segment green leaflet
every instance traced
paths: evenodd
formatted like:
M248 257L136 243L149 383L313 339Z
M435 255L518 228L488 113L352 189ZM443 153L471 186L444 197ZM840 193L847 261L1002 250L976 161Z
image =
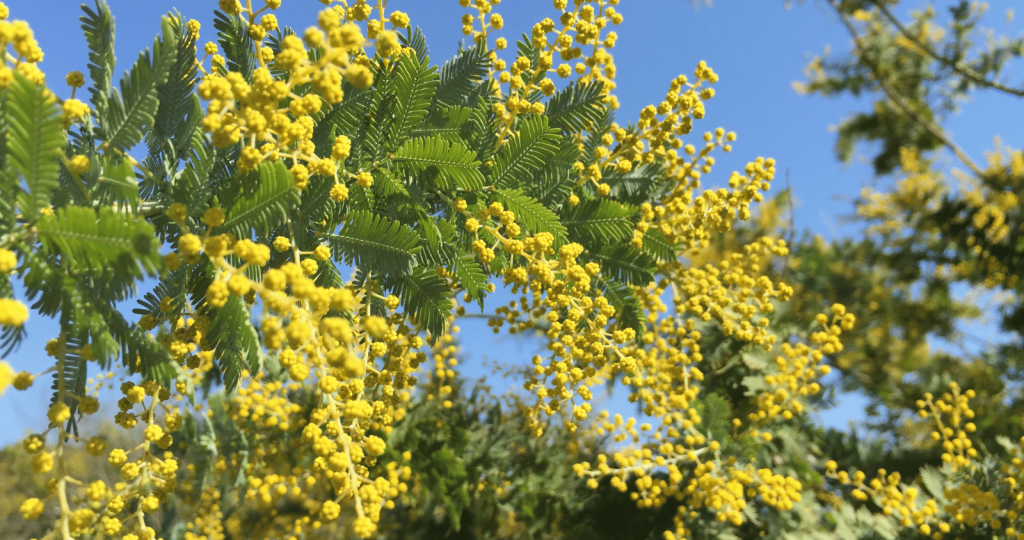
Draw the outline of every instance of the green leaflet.
M412 173L417 173L435 182L438 188L445 190L460 188L466 190L477 190L484 186L484 178L479 169L480 162L475 159L475 154L460 142L449 142L440 137L435 136L409 140L391 156L393 162Z
M153 128L155 115L159 104L159 88L166 82L171 68L175 61L179 37L178 32L167 16L162 21L162 38L157 38L154 42L152 56L148 49L143 51L132 68L122 79L120 85L120 94L113 92L109 101L110 109L100 118L106 145L111 148L126 151L142 140L144 127Z
M155 380L166 386L170 385L171 381L180 371L180 366L172 360L169 353L144 330L138 326L130 323L112 306L107 305L101 306L97 303L97 310L106 322L107 328L110 334L119 344L122 365L126 366L133 372L140 372L146 380Z
M398 195L408 196L409 193L404 184L387 169L379 168L372 171L372 175L374 179L373 188L383 196Z
M95 0L95 10L82 3L82 7L84 14L80 19L82 23L81 27L84 32L89 52L88 56L89 60L88 69L93 83L90 90L94 113L99 118L106 118L106 113L110 106L108 102L112 89L112 78L115 65L114 44L114 21L106 2L102 0Z
M84 395L88 369L87 362L77 353L67 349L63 359L63 378L59 370L54 371L51 387L53 391L50 402L51 405L57 403L60 397L59 389L62 385L64 389L64 402L70 410L71 414L67 424L69 431L77 435L77 418L78 400L74 396ZM85 339L69 337L66 342L66 348L78 350L86 343ZM66 327L62 325L62 332Z
M233 392L237 385L242 371L248 368L254 377L262 368L264 360L257 332L252 324L250 314L243 300L236 296L230 296L226 304L208 314L212 322L206 339L214 345L226 392Z
M701 417L701 426L698 430L702 433L706 433L714 440L720 440L725 441L729 439L730 421L731 414L729 402L720 395L712 393L703 397L698 404L697 409Z
M567 228L570 234L570 239L580 238L586 244L602 244L611 243L629 238L632 234L634 225L630 218L636 213L636 208L606 199L582 201L575 206L564 208L562 212L562 222Z
M10 123L7 134L7 158L24 179L28 192L19 194L19 206L24 214L32 221L38 218L40 209L49 206L51 194L58 187L59 165L58 160L66 141L62 128L60 108L54 103L47 100L43 90L16 72L14 80L7 89L8 99L6 106ZM3 193L19 192L16 186L4 186ZM7 176L4 181L18 180Z
M601 267L601 273L613 279L630 285L642 287L647 285L654 281L654 273L655 268L653 259L644 252L634 248L628 244L607 244L597 252L588 252L588 257L599 263Z
M464 248L454 226L450 221L441 219L436 222L428 220L420 220L417 230L425 240L425 245L418 262L422 264L429 263L442 266L457 277L459 284L471 298L478 300L482 304L484 296L489 291L488 287L489 279L480 263L474 254Z
M251 75L258 63L252 51L248 35L246 22L237 16L230 16L220 11L214 11L214 27L217 32L218 41L226 59L228 70L241 73L247 80L251 80Z
M560 137L558 150L530 180L523 185L524 191L529 195L548 207L553 209L564 203L578 182L578 175L572 168L573 163L578 159L580 152L576 142L570 137Z
M436 336L444 333L447 329L448 319L453 306L450 299L450 290L447 284L432 268L425 266L418 266L408 275L384 277L382 284L386 289L390 289L400 300L407 313L432 335Z
M495 164L490 171L489 176L493 185L503 188L516 187L530 183L532 173L544 166L546 160L550 159L558 149L559 134L557 130L548 127L547 117L535 115L518 123L518 130L509 136L494 159Z
M42 218L37 225L39 236L50 247L60 252L73 268L104 272L112 268L139 277L143 274L155 275L161 263L160 255L153 243L153 226L143 219L119 213L108 207L101 208L98 212L90 208L70 206L55 211L53 215Z
M621 328L633 328L637 333L638 337L644 335L644 313L631 287L618 281L603 278L599 276L595 281L596 286L616 309L617 326Z
M490 63L485 48L477 46L472 48L460 50L458 55L444 63L439 70L439 82L437 90L434 96L434 107L465 106L473 107L476 102L467 102L468 98L473 94L476 87L483 81Z
M174 177L170 186L170 195L171 201L181 203L196 212L204 211L203 206L210 195L209 180L214 166L216 151L212 144L202 133L201 128L197 128L190 136L191 144L189 148L188 162L180 174Z
M479 261L473 253L465 252L458 252L455 256L450 259L450 269L459 277L459 283L470 297L479 301L482 307L484 298L489 291L488 286L490 281Z
M395 94L395 120L391 127L390 138L394 145L405 141L411 131L422 123L438 85L438 76L436 67L429 66L427 58L421 61L410 56L402 56L396 67Z
M408 27L405 34L399 34L399 39L403 48L409 47L413 49L419 62L425 62L428 58L429 52L425 36L419 26L414 27Z
M117 205L133 209L138 206L139 196L139 185L136 179L135 172L130 162L102 155L99 159L99 165L93 164L98 170L95 187L91 190L96 201L103 205Z
M157 93L159 102L151 129L145 134L150 154L156 153L161 145L176 134L179 125L185 121L187 113L191 110L194 88L198 79L198 70L196 62L196 35L183 30L184 21L179 14L168 18L176 34L180 36L177 42L177 48L173 62L170 67L166 81L158 87Z
M667 262L676 260L677 256L676 251L676 247L671 243L668 240L660 230L655 228L651 228L644 233L643 242L643 248L644 252L650 255L659 262Z
M265 236L278 225L285 223L292 208L299 203L300 197L290 173L282 162L262 163L259 168L259 185L254 193L243 195L235 200L227 212L225 222L218 228L218 232L231 232L240 238L248 238L254 230L258 236Z
M384 275L400 275L412 272L419 246L420 236L407 226L396 221L390 221L369 211L355 211L350 213L346 222L338 233L325 235L330 245L336 260L368 272L378 273Z
M554 95L547 105L547 115L551 126L567 133L579 133L600 121L605 109L603 98L603 83L597 82L583 84L575 82Z
M450 142L460 142L469 138L473 127L469 120L473 109L457 106L453 106L434 110L426 117L423 125L412 130L410 137L421 137L438 136Z
M671 186L665 181L663 167L658 164L650 164L646 163L635 167L627 173L619 173L612 169L605 169L602 180L610 186L610 196L615 199L632 204L638 205L648 201L660 199Z
M513 212L518 223L522 224L529 233L536 234L542 232L551 233L555 239L554 247L557 247L566 242L566 229L559 220L556 214L533 198L526 195L517 189L498 189L495 193L495 200L502 203L505 209Z

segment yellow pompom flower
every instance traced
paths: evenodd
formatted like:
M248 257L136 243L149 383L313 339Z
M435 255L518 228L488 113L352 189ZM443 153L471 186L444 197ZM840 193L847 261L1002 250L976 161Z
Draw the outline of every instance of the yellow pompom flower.
M6 361L0 361L0 396L4 395L3 394L16 378L15 372Z
M211 207L204 212L203 219L206 224L211 227L219 227L224 221L226 216L220 208L216 207Z
M85 81L84 76L81 71L70 71L66 76L66 82L70 87L74 88L78 88L84 86Z
M8 273L14 270L17 266L18 261L15 253L6 249L0 249L0 273Z
M373 74L368 67L359 64L351 64L345 72L345 76L349 83L356 87L364 90L369 88L373 83Z
M279 252L285 252L291 248L291 244L289 238L282 236L277 236L272 243L274 249Z
M183 204L179 203L172 203L166 212L168 217L172 220L176 222L181 222L185 220L188 216L188 210Z
M74 175L81 175L87 172L90 168L90 161L87 155L76 155L69 160L67 167L69 172Z
M30 373L26 371L22 371L15 376L13 380L13 385L16 390L22 391L27 389L32 386L34 380L34 376Z
M39 498L29 498L22 503L20 507L20 512L23 518L27 521L36 520L44 512L45 508L44 504Z

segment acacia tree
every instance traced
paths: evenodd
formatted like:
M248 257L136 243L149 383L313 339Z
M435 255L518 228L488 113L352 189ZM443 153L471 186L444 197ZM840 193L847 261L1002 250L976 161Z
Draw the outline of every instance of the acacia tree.
M876 399L877 427L883 431L898 431L902 413L925 393L955 380L978 391L986 416L977 423L987 447L998 447L997 435L1015 439L1022 435L1019 390L1021 358L1021 256L1022 206L1018 195L1024 188L1024 152L1003 147L997 139L984 164L971 157L945 128L951 116L976 97L999 95L1013 99L1024 97L1024 87L1011 81L1015 63L1024 53L1024 38L1011 32L995 32L984 25L1004 22L999 15L986 15L986 6L954 1L944 8L931 6L903 17L899 4L872 2L834 2L830 4L854 44L847 58L816 58L808 67L805 91L828 96L849 93L871 97L871 110L849 116L840 124L836 147L838 158L849 161L859 140L878 144L870 156L876 176L886 180L883 189L865 189L855 211L867 233L861 241L844 240L831 244L804 242L794 250L801 264L793 273L798 298L827 297L842 301L870 321L856 329L851 346L837 361L849 388L863 389ZM1000 330L994 342L971 335L965 324L987 319ZM935 350L928 342L937 338L947 346ZM921 435L910 430L907 444ZM956 292L971 289L967 296Z
M70 98L57 98L36 64L42 55L26 22L0 20L4 67L0 68L0 205L1 324L6 348L17 347L29 309L13 298L11 279L19 280L36 312L60 321L60 332L46 348L54 360L50 424L23 441L35 471L50 487L19 506L23 520L42 519L44 538L306 538L426 534L437 524L483 536L578 535L603 529L573 518L629 503L663 538L783 535L1012 534L1019 467L971 448L973 389L920 401L947 450L943 467L922 470L914 486L882 470L874 481L823 460L806 413L823 404L819 381L857 319L841 303L821 303L794 326L779 315L794 290L777 276L789 248L776 237L753 238L722 251L720 242L771 186L775 162L759 157L714 190L701 187L718 151L730 151L736 135L719 128L693 136L718 76L704 62L670 82L664 101L644 108L630 125L615 122L613 27L623 21L615 0L554 1L554 18L539 21L510 54L494 4L478 0L462 20L472 45L438 68L427 57L425 39L404 13L361 1L327 7L301 37L275 19L280 0L258 5L222 0L214 21L219 38L198 50L199 24L172 13L163 19L162 32L114 88L113 17L103 2L84 7L83 28L90 53L88 103L75 97L85 75L69 73ZM548 354L522 359L523 392L499 402L481 393L468 403L460 390L452 322L475 305L489 310L496 331L535 332L546 341ZM115 423L141 432L138 445L119 445L79 429L80 417L101 410L88 372L125 369ZM639 420L592 412L593 387L621 385L639 407ZM120 476L121 481L92 480L69 471L69 455L83 448ZM2 379L24 390L40 375L25 371ZM117 309L153 278L132 316ZM985 504L986 520L956 518ZM516 298L495 308L498 286ZM826 477L846 485L852 505Z

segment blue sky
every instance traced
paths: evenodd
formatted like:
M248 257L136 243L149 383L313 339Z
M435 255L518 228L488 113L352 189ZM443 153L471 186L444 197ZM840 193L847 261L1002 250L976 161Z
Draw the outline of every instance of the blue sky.
M746 162L760 156L776 158L779 175L773 189L783 189L787 175L798 205L795 215L795 227L830 237L859 234L855 227L843 224L842 216L852 213L851 200L872 180L870 168L859 162L841 166L833 157L834 134L828 129L845 116L868 105L853 98L827 99L797 95L791 87L809 60L830 45L834 56L848 53L850 40L825 3L813 0L785 10L782 0L719 0L710 7L687 0L643 0L622 3L618 8L626 20L617 30L620 38L613 52L618 69L619 119L625 122L635 118L641 107L661 101L671 79L680 73L691 74L698 61L705 60L720 76L715 98L707 104L707 117L697 124L693 138L697 142L701 132L721 126L739 134L732 153L716 155L718 162L706 185L724 183L732 170L741 170ZM41 67L47 73L49 85L62 96L68 95L62 78L70 70L86 71L87 53L78 18L81 13L78 2L67 0L8 0L12 18L29 21L46 55ZM216 39L212 23L214 0L108 0L115 18L118 70L128 69L142 49L151 45L159 29L159 16L173 8L201 22L200 43ZM953 137L977 161L982 161L984 151L992 147L992 135L1001 134L1005 144L1017 148L1024 146L1024 130L1020 129L1021 105L1007 98L991 97L965 105L965 112L948 122ZM412 23L424 29L433 61L439 64L454 54L461 38L459 18L463 11L455 0L391 0L388 7L409 13ZM29 393L8 392L0 401L0 446L18 440L30 426L40 425L49 396L48 381L40 380ZM482 321L460 321L467 373L480 373L480 358L507 360L529 357L535 347L521 339L492 337ZM543 17L555 17L549 0L506 0L496 8L506 21L502 35L513 41ZM28 323L30 338L9 360L16 369L39 371L50 365L41 350L46 340L56 335L56 326L35 314ZM314 0L287 0L277 13L280 21L299 30L313 24L322 4ZM827 425L845 426L848 419L861 418L862 398L845 395L840 407L821 415ZM1018 1L989 1L994 13L1001 13ZM995 25L997 30L1006 31L1006 25Z

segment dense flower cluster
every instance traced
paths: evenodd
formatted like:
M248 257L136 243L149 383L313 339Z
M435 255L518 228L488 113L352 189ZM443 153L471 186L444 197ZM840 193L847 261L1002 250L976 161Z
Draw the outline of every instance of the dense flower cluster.
M26 521L57 515L50 537L156 540L153 517L171 500L187 513L186 540L224 539L256 530L265 538L374 537L388 511L422 493L436 472L414 470L414 456L389 440L419 394L448 412L459 372L454 321L467 310L456 301L439 306L443 323L432 328L410 300L421 282L384 285L390 274L359 268L350 282L338 277L335 261L361 261L339 255L324 231L300 222L306 207L289 208L273 229L247 236L230 222L228 198L265 188L264 171L287 171L282 197L313 194L338 206L312 212L314 226L347 211L355 193L365 199L405 191L419 222L448 220L450 237L465 241L465 259L442 250L404 262L421 266L445 296L468 303L496 290L497 277L514 298L487 317L494 332L542 334L547 351L522 367L524 394L512 398L535 437L553 428L575 436L573 455L586 443L606 435L622 447L574 466L580 484L626 491L639 508L672 508L675 521L665 539L692 537L698 517L725 526L750 526L761 513L794 510L821 479L753 452L752 447L777 448L819 399L830 358L844 350L841 337L855 328L856 317L839 302L816 306L814 324L802 339L773 327L776 310L795 290L771 274L791 247L773 236L758 237L723 255L712 243L750 215L775 177L775 160L757 157L718 189L701 188L719 150L730 152L737 135L720 127L688 141L719 77L704 61L671 82L663 100L643 108L635 124L589 122L564 141L577 157L566 160L563 210L594 208L619 216L589 221L589 228L607 227L623 245L611 255L570 234L552 209L520 192L479 184L442 189L453 168L492 172L499 152L519 144L527 121L549 128L545 100L571 77L571 89L600 84L593 106L606 114L617 108L612 54L622 17L615 0L553 0L557 16L538 21L509 63L498 56L509 44L494 34L505 26L495 0L464 0L463 33L476 41L489 63L478 110L456 105L443 113L495 126L471 152L462 142L441 138L445 160L402 155L424 162L422 179L397 179L380 163L401 151L380 151L378 159L351 158L363 135L314 137L326 111L340 109L417 55L397 35L412 24L405 12L387 12L385 0L330 3L301 35L285 31L273 12L282 1L219 0L219 9L245 32L237 45L253 55L252 73L242 72L208 42L194 65L202 74L195 91L205 103L195 136L234 172L219 181L240 183L203 202L167 200L147 217L161 224L163 268L190 284L176 293L160 287L130 336L170 359L155 376L137 348L123 347L128 375L96 374L82 393L72 361L104 363L97 352L108 343L62 334L47 345L57 385L46 428L23 439L33 472L50 479L47 495L25 499L19 510ZM824 471L859 501L873 499L884 515L931 538L977 525L1014 536L1024 472L1018 448L997 487L969 476L980 468L969 401L976 395L953 384L944 396L923 395L919 416L931 420L951 479L943 496L926 499L897 473L847 473L830 461ZM880 220L911 207L936 205L940 191L926 166L909 149L901 155L907 178L890 197L866 195L861 213ZM7 8L0 4L1 48L0 89L20 76L42 87L41 52L25 22L7 22ZM1011 241L1006 216L1017 203L1015 194L979 191L968 192L970 223L993 246ZM140 439L126 445L79 433L77 419L100 411L99 395L117 389L115 425ZM119 481L88 481L68 473L65 457L71 444L105 460ZM640 411L638 419L594 410L595 387L620 382ZM66 77L72 96L60 102L63 131L96 112L74 97L85 76L74 71ZM37 376L0 362L0 390L29 388ZM642 202L625 204L628 175L642 172L657 189ZM61 158L68 179L81 182L100 158L76 155ZM22 326L29 310L17 300L1 298L0 326ZM472 479L477 491L511 496L504 473ZM0 247L0 275L14 276L27 251ZM390 233L414 232L397 210L380 218ZM131 173L156 183L152 170L122 155ZM389 251L389 242L358 239L363 248ZM182 20L182 31L198 40L199 22ZM1018 155L1004 168L1019 176L1024 163ZM389 87L375 100L394 100L397 89ZM1004 276L990 264L987 275L1002 284ZM206 393L215 384L225 385L226 394ZM235 322L243 332L224 335Z

